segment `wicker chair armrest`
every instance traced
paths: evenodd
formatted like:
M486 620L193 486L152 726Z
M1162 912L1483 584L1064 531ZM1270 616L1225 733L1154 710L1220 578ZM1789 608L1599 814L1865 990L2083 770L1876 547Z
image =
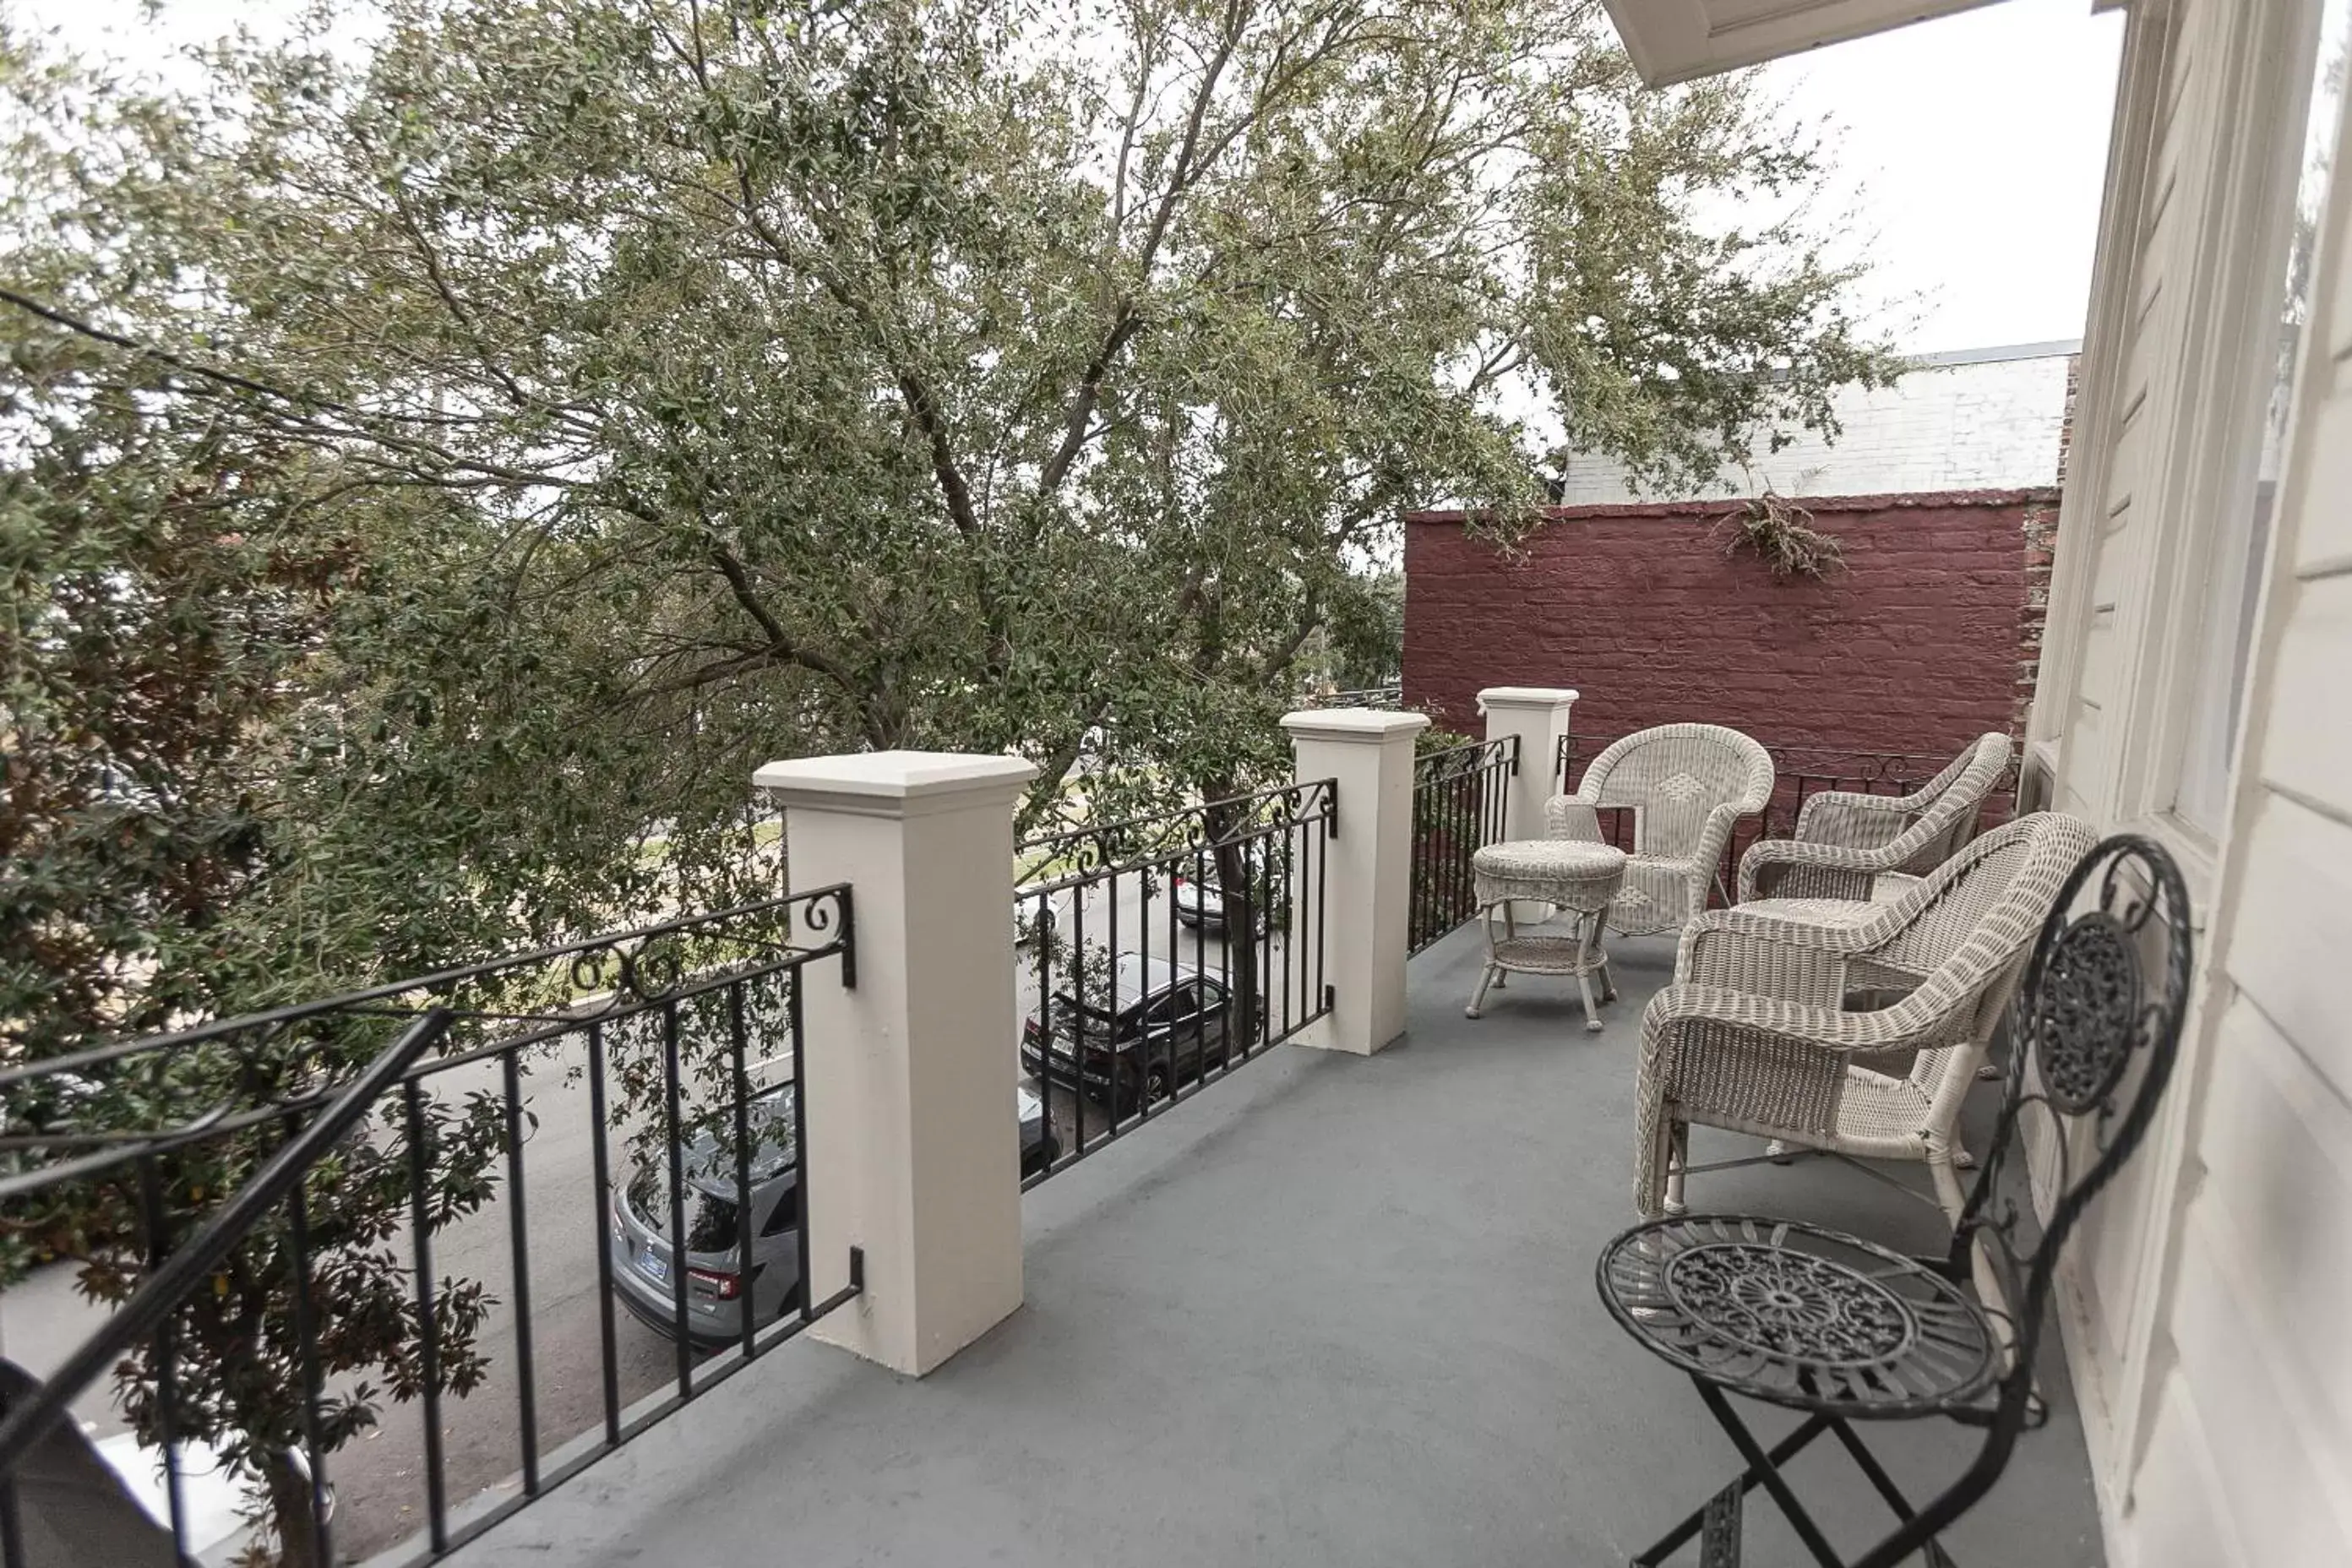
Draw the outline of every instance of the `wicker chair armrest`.
M1796 1135L1819 1138L1833 1127L1847 1073L1844 1056L1819 1049L1803 1032L1776 1033L1718 1016L1743 1005L1738 994L1677 986L1659 996L1647 1016L1636 1076L1637 1107L1652 1123L1662 1114L1781 1129ZM1654 1156L1637 1171L1637 1202L1645 1214L1658 1213L1666 1171Z
M1668 1174L1663 1133L1669 1121L1691 1118L1779 1131L1816 1142L1833 1134L1850 1061L1935 1042L1927 1033L1939 1022L1935 1011L1910 999L1883 1011L1857 1013L1763 997L1747 992L1678 983L1657 993L1645 1012L1636 1080L1636 1205L1646 1217L1662 1213Z
M1675 984L1727 991L1795 1004L1835 1008L1845 993L1847 957L1842 951L1802 942L1783 941L1771 934L1708 923L1705 919L1685 929L1677 955Z
M1693 942L1713 932L1722 931L1849 955L1869 952L1885 940L1882 932L1888 922L1884 914L1852 923L1827 925L1737 907L1707 910L1695 917L1684 926L1681 950L1686 953ZM1898 907L1894 903L1885 907L1891 911Z
M1768 839L1756 842L1742 858L1738 868L1737 900L1744 903L1761 897L1830 898L1865 900L1871 898L1874 876L1895 868L1900 857L1885 849L1855 849L1834 844L1790 839Z
M1599 823L1597 804L1580 795L1563 795L1551 797L1546 804L1547 837L1556 839L1569 839L1599 844L1607 843Z
M1702 828L1695 858L1713 871L1722 861L1740 817L1762 809L1761 805L1741 800L1718 803L1711 807Z
M1914 1049L1922 1045L1946 1043L1941 1030L1931 1029L1934 1010L1912 998L1885 1009L1848 1012L1836 1006L1782 1000L1748 991L1681 983L1680 979L1654 995L1645 1016L1645 1034L1698 1028L1716 1040L1734 1036L1798 1047L1839 1058Z
M1892 796L1853 792L1832 791L1811 795L1801 808L1795 830L1796 840L1860 850L1880 849L1902 836L1922 804L1916 796Z

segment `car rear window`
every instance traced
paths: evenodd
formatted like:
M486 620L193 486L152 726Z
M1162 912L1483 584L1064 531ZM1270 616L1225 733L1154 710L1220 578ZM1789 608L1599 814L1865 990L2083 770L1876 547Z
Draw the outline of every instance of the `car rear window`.
M1083 1005L1064 991L1054 995L1051 1011L1051 1026L1055 1031L1079 1034L1099 1033L1118 1028L1118 1020L1115 1015L1099 1005L1092 998Z
M688 1186L684 1205L685 1250L688 1252L713 1252L731 1249L740 1243L738 1208L734 1201ZM667 1237L670 1221L668 1173L666 1167L656 1164L640 1168L628 1188L628 1199L641 1219L655 1232Z
M798 1219L798 1184L796 1181L783 1190L760 1232L764 1237L772 1237L785 1233L793 1229Z

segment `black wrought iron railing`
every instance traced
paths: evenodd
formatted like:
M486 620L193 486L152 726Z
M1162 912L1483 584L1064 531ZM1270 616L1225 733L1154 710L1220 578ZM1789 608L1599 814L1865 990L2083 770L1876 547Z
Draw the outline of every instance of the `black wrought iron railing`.
M1259 791L1160 816L1060 830L1018 845L1013 916L1023 1069L1035 1079L1043 1126L1024 1126L1024 1187L1046 1179L1225 1076L1327 1014L1331 1002L1324 959L1328 843L1337 827L1337 782L1326 780Z
M1415 758L1409 910L1409 953L1423 951L1476 914L1471 860L1477 849L1504 837L1508 786L1518 767L1518 737L1507 736L1494 740L1466 742L1423 753Z
M1958 754L1914 753L1811 745L1766 744L1775 766L1774 790L1763 811L1736 825L1720 872L1722 888L1736 886L1735 868L1747 849L1760 838L1793 837L1805 804L1818 795L1833 792L1862 793L1893 796L1911 794L1935 776ZM1563 735L1556 751L1555 782L1564 793L1581 781L1582 765L1612 742ZM1982 804L1979 821L1987 826L2008 819L2016 810L2018 776L2014 762ZM1607 841L1629 851L1633 847L1633 811L1622 808L1602 808L1597 813Z
M112 1314L46 1380L12 1372L0 1431L0 1563L100 1561L58 1553L103 1539L110 1562L194 1562L226 1548L197 1538L190 1485L236 1485L260 1554L291 1568L318 1568L413 1543L414 1562L450 1552L857 1296L864 1268L856 1247L813 1258L799 1156L813 1108L803 1097L802 989L822 961L830 984L856 983L852 893L840 885L55 1058L0 1066L0 1239L9 1268L68 1268ZM110 1371L117 1401L163 1480L163 1519L94 1517L88 1491L60 1487L60 1446L81 1443L68 1408L104 1394Z

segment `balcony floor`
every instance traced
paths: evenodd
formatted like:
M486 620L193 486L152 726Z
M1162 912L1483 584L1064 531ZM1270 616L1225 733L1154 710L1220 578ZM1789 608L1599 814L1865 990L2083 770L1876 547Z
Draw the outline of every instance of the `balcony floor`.
M1475 972L1475 933L1465 929L1413 962L1410 1035L1373 1059L1281 1050L1027 1196L1026 1306L926 1381L901 1378L808 1341L789 1346L458 1554L463 1568L717 1563L1076 1565L1374 1564L1621 1564L1739 1468L1685 1381L1622 1337L1593 1293L1595 1251L1629 1220L1632 1077L1641 1002L1666 978L1672 949L1660 941L1617 944L1621 999L1604 1033L1585 1033L1571 984L1521 977L1473 1024L1460 1013ZM1980 1568L2091 1568L2104 1561L2081 1434L2054 1348L2043 1374L2054 1417L2021 1448L1996 1492L1945 1537L1958 1563ZM1853 1172L1819 1163L1693 1178L1694 1205L1802 1215L1925 1251L1940 1245L1937 1215ZM1843 1455L1823 1444L1791 1472L1836 1542L1858 1551L1889 1522ZM1884 1430L1889 1466L1916 1497L1958 1471L1977 1436L1943 1423ZM1764 1568L1809 1561L1760 1493L1748 1511L1748 1563ZM1738 1152L1699 1134L1700 1160Z

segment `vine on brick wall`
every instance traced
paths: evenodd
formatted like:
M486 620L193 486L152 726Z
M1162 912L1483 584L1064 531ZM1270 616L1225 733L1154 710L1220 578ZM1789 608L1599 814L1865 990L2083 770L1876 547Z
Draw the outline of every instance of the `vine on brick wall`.
M1748 500L1724 520L1735 530L1724 551L1727 555L1734 554L1744 545L1754 550L1778 582L1800 575L1820 579L1843 567L1842 548L1836 540L1814 528L1811 511L1768 489L1760 495Z

